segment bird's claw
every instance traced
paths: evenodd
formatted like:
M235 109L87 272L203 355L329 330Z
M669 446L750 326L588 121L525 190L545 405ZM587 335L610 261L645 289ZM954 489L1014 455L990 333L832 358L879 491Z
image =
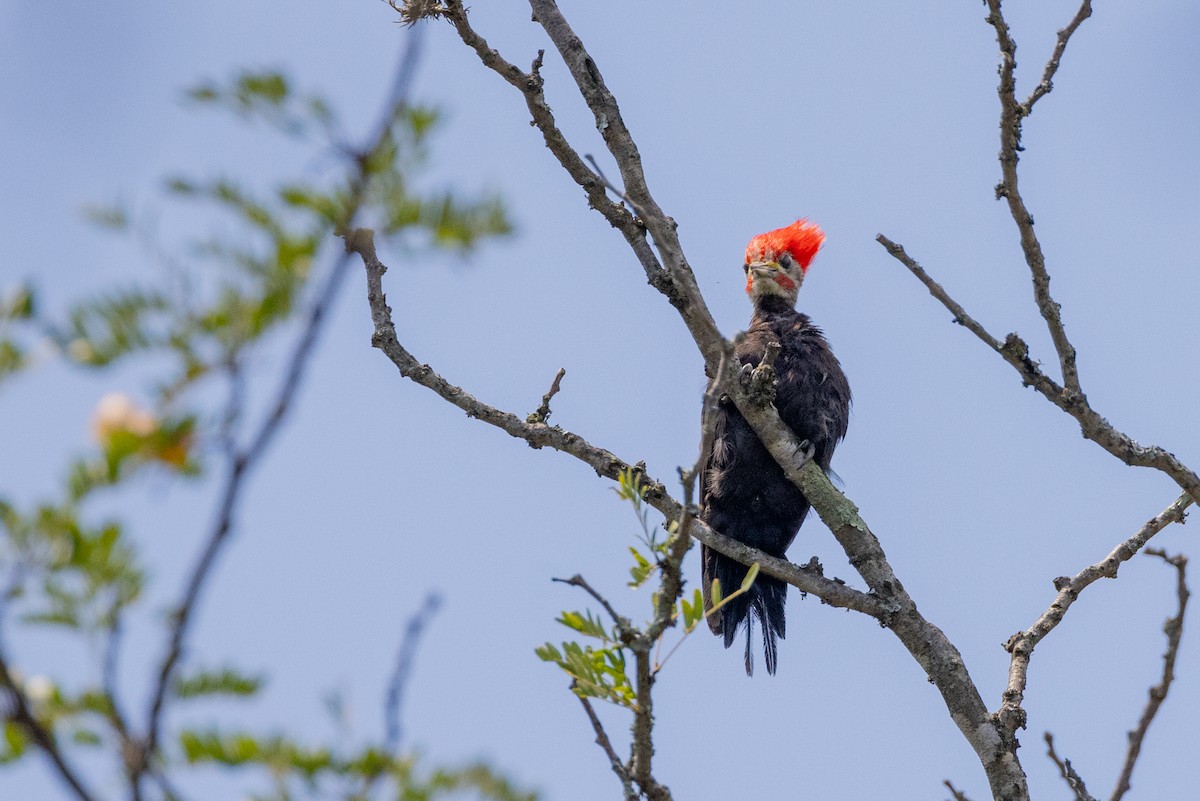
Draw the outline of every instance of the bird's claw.
M771 365L761 364L756 367L742 369L749 370L749 379L746 388L747 394L756 402L764 406L768 405L774 401L777 377L776 371Z
M805 439L799 443L794 455L798 458L797 468L801 468L814 458L815 454L815 446L809 440Z

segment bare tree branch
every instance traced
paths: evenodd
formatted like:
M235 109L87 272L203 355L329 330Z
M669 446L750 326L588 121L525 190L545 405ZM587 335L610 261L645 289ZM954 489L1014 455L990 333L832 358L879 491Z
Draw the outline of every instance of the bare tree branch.
M650 283L664 293L674 292L671 281L646 240L644 227L627 209L607 196L605 182L594 173L568 142L558 127L543 92L544 81L539 73L544 53L539 51L528 74L507 60L470 26L462 0L448 0L444 12L465 44L475 51L483 65L496 73L523 95L534 125L541 133L547 147L570 176L585 192L589 206L596 210L621 233L634 252Z
M1137 532L1114 548L1104 559L1082 570L1072 578L1060 577L1054 583L1058 593L1054 600L1029 629L1013 635L1004 646L1012 654L1008 685L1004 693L999 717L1010 731L1025 727L1026 715L1022 705L1030 660L1035 647L1061 622L1067 611L1085 588L1101 578L1116 578L1120 565L1138 553L1150 539L1172 522L1182 523L1185 519L1185 510L1194 502L1186 492L1160 513L1146 522Z
M1031 113L1034 105L1038 100L1053 89L1052 79L1056 73L1069 40L1084 20L1092 15L1091 0L1084 0L1075 16L1066 27L1058 31L1056 44L1053 52L1044 69L1042 79L1021 106L1022 116L1028 117Z
M744 563L760 562L763 570L830 604L871 614L892 629L940 690L954 721L977 752L993 786L1006 788L1000 798L1022 798L1026 780L1012 754L1016 741L990 716L965 667L960 654L943 632L922 616L887 562L881 547L858 513L857 507L832 485L818 466L804 458L794 435L781 422L773 406L762 407L746 402L743 392L744 415L829 527L873 592L870 596L718 534L696 519L691 522L690 533L705 544ZM368 300L376 329L371 342L388 356L403 375L432 390L467 413L537 447L547 446L569 453L593 467L601 475L614 479L628 465L609 452L591 445L576 434L542 424L530 424L515 415L487 406L414 358L398 341L381 283L385 266L378 260L370 230L360 229L346 234L346 248L360 254L367 269ZM682 505L670 498L661 484L653 481L647 483L646 501L670 519L681 517ZM734 378L727 383L731 397L740 391Z
M1136 728L1128 733L1129 744L1125 761L1110 801L1119 801L1131 787L1131 778L1148 729L1167 695L1174 679L1174 668L1183 633L1183 621L1190 594L1186 579L1187 558L1183 555L1171 556L1161 549L1146 549L1146 555L1159 557L1176 569L1177 610L1175 615L1166 620L1163 627L1168 641L1167 649L1163 656L1163 670L1160 682L1149 689L1149 698Z
M556 46L593 115L609 151L618 164L626 194L642 215L639 221L652 234L659 256L655 256L626 210L606 197L603 186L557 129L543 98L538 59L528 75L501 58L470 26L460 1L447 0L445 12L466 44L475 51L483 63L520 91L548 147L576 182L588 192L589 202L623 233L651 282L679 312L703 356L710 375L715 376L722 360L730 397L790 479L801 489L835 536L880 603L878 612L940 690L951 716L980 758L997 798L1027 798L1026 781L1016 756L1016 740L988 713L959 653L943 632L921 615L892 570L878 542L849 500L832 486L816 464L804 465L796 435L784 426L773 406L757 404L736 382L737 363L730 343L721 335L699 291L675 233L675 225L652 198L645 181L638 152L596 64L552 0L531 0L534 17ZM371 284L373 254L362 249L369 276L368 294L376 325L374 344L384 350L405 375L433 389L458 406L463 392L418 363L397 342L378 282ZM485 420L531 442L549 444L558 437L521 429L521 422L500 413ZM579 452L574 442L561 442L606 476L613 462L594 463L597 454ZM751 555L772 576L782 560L763 560ZM699 527L692 523L693 533L708 544ZM713 546L736 559L744 558L722 547ZM784 579L794 584L795 572Z
M588 698L581 695L576 694L591 724L596 737L595 741L601 748L608 758L613 771L621 782L625 801L637 801L639 794L635 789L629 772L616 753L609 738Z
M1030 357L1028 345L1018 334L1010 333L1002 344L966 312L901 246L880 233L876 239L899 261L905 265L954 316L954 321L963 325L1004 358L1020 375L1024 384L1033 388L1076 420L1083 436L1128 465L1156 469L1170 477L1182 489L1194 498L1200 498L1200 477L1170 452L1156 445L1143 446L1115 427L1091 406L1085 397L1061 386L1043 372L1039 364Z
M997 92L1001 103L999 160L1002 171L1002 181L996 188L996 196L1007 200L1011 215L1019 231L1022 249L1032 277L1035 301L1046 323L1059 359L1063 382L1069 394L1083 399L1076 363L1076 353L1068 338L1061 318L1060 307L1050 294L1050 277L1045 265L1045 257L1034 229L1034 220L1019 192L1017 167L1021 148L1022 120L1027 110L1016 100L1014 75L1016 46L1002 13L1001 0L986 0L990 13L987 20L996 31L1001 56L1000 79ZM1056 71L1068 35L1059 39L1060 47L1050 61Z
M1045 732L1044 739L1047 745L1047 755L1058 768L1062 777L1075 796L1075 801L1098 801L1089 794L1083 780L1072 766L1069 759L1060 758L1055 750L1053 735L1049 732Z
M598 475L614 480L632 465L605 449L593 445L577 434L556 426L529 423L517 415L492 407L451 383L430 366L419 361L400 344L382 286L382 276L387 268L378 258L370 229L357 229L346 234L346 248L360 255L366 267L368 300L374 324L372 344L386 355L405 377L431 390L472 417L502 430L536 448L548 447L569 454L593 468ZM699 520L693 519L689 527L691 535L722 553L747 564L759 561L763 571L820 598L829 605L850 609L879 618L886 614L879 601L870 595L779 558L774 557L716 532ZM668 519L680 519L683 505L671 497L662 483L646 475L644 483L644 499Z

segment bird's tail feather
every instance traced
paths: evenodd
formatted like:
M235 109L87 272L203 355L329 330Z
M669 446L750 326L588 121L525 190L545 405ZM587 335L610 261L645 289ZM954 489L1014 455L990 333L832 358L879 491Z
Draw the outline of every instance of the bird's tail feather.
M745 664L748 676L753 674L753 621L756 617L761 623L764 655L767 672L772 675L776 672L778 655L777 638L784 638L786 633L785 608L787 586L783 581L760 573L747 593L727 601L720 611L708 619L714 633L723 636L725 648L731 647L744 622L746 630ZM703 568L704 596L708 601L712 579L719 579L723 593L730 594L740 586L748 571L748 567L706 547L703 551Z

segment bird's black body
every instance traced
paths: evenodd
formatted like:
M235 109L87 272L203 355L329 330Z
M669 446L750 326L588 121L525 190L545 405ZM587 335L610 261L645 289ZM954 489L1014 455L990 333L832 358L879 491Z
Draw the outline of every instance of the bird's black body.
M789 300L773 294L758 298L750 327L734 343L742 365L758 366L769 341L778 341L781 348L774 366L777 373L775 404L784 423L799 437L813 446L815 463L828 472L835 447L847 432L851 395L847 380L821 331L803 314L796 311ZM802 493L792 484L730 400L724 399L717 409L713 442L705 461L701 490L702 520L720 533L782 558L810 509ZM776 637L785 637L786 583L760 573L749 592L730 601L708 619L711 627L729 648L744 622L747 631L746 670L752 672L752 639L753 617L762 623L766 670L773 675L777 662ZM738 588L746 575L747 567L705 546L702 550L704 594L707 600L713 578L719 579L723 594L728 595Z

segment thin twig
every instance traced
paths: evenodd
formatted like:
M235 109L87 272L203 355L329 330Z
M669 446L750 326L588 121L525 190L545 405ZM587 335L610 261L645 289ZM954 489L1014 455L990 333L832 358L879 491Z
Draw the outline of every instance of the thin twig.
M421 636L440 607L442 599L438 593L432 592L426 596L421 608L408 619L398 653L396 664L386 692L384 708L384 718L385 732L384 749L388 754L396 752L402 742L402 706L404 691L410 678L414 661Z
M552 578L553 581L581 588L599 602L618 627L628 627L629 621L617 613L605 597L597 591L578 573L569 578Z
M698 512L696 493L696 482L699 478L703 488L703 470L714 440L718 406L723 391L726 374L724 357L721 358L716 377L710 382L702 403L699 449L696 461L690 469L678 469L684 494L682 508L667 543L666 558L661 564L662 584L656 596L655 615L646 632L647 637L655 643L656 649L654 672L661 668L656 656L664 631L675 624L675 605L683 591L682 563L692 544L692 523Z
M296 341L270 411L246 446L231 452L215 522L200 556L193 568L171 622L167 647L158 670L147 717L147 732L139 773L144 773L159 746L162 716L169 689L183 652L186 639L201 592L232 529L245 478L266 452L278 431L300 386L324 320L348 271L349 254L343 251L335 259L324 284L317 292ZM416 68L420 37L411 40L402 55L387 104L369 144L356 159L357 169L350 182L342 228L351 229L361 209L370 177L370 155L388 144L392 127L406 106L412 74ZM234 392L240 392L235 380Z
M986 0L990 11L987 21L995 28L1001 56L1000 79L997 91L1001 103L999 160L1002 172L1002 181L996 188L996 196L1005 198L1020 236L1021 246L1032 277L1035 303L1045 321L1059 359L1063 384L1072 395L1083 397L1076 364L1076 352L1068 338L1061 318L1060 307L1050 294L1050 280L1043 251L1034 229L1034 220L1020 194L1017 169L1021 147L1022 121L1026 111L1016 99L1014 74L1016 46L1003 15L1000 0ZM1060 44L1065 50L1066 38L1060 36ZM1058 61L1052 57L1053 69L1057 69Z
M1159 557L1176 569L1177 613L1165 621L1163 628L1167 638L1167 649L1163 655L1163 668L1160 682L1149 689L1149 698L1136 728L1128 733L1128 749L1121 773L1110 801L1119 801L1131 787L1131 778L1147 732L1160 707L1165 700L1175 676L1174 669L1182 637L1184 617L1190 594L1186 578L1187 556L1181 555L1171 556L1161 549L1146 548L1145 555Z
M950 780L944 780L943 783L951 793L953 797L953 801L970 801L970 799L962 792L956 789Z
M1009 334L1002 343L973 319L899 244L881 234L876 238L895 258L907 267L954 316L955 321L964 325L1015 369L1026 386L1032 387L1052 403L1075 419L1083 436L1128 465L1155 469L1172 478L1180 488L1195 498L1200 498L1200 477L1172 453L1157 445L1143 446L1115 427L1089 404L1085 396L1063 387L1044 373L1039 364L1030 357L1028 344L1015 333Z
M1050 732L1044 732L1044 739L1047 745L1047 755L1058 768L1061 776L1073 793L1076 801L1096 801L1096 799L1088 793L1085 783L1073 767L1069 759L1060 758L1055 750L1053 736Z
M119 661L122 630L119 609L114 608L108 621L101 672L101 689L108 707L107 717L118 738L123 765L130 789L131 801L142 801L142 792L140 777L141 767L144 763L143 745L132 733L119 696Z
M558 126L543 93L543 83L540 68L544 53L540 50L529 72L525 72L506 59L470 26L465 6L460 0L447 0L445 14L463 42L475 52L483 65L497 74L522 94L534 125L541 134L548 149L564 169L586 194L589 205L603 215L608 222L620 231L634 252L650 283L664 292L673 292L672 281L645 239L645 231L632 212L608 197L605 184L569 144Z
M1026 714L1022 706L1030 660L1035 647L1061 622L1067 611L1085 588L1101 578L1116 578L1120 565L1133 557L1158 533L1172 522L1184 523L1185 511L1192 503L1191 497L1185 493L1160 513L1146 522L1137 532L1114 548L1103 560L1087 567L1071 578L1061 577L1054 581L1058 592L1054 600L1029 629L1013 635L1004 646L1011 654L1008 686L1004 692L999 717L1010 731L1025 727Z
M7 698L7 709L3 710L3 718L17 725L47 757L53 765L56 773L79 801L96 801L96 797L83 783L82 777L59 749L53 732L39 721L25 692L13 676L6 657L0 651L0 686Z
M583 707L596 736L595 742L599 745L608 758L612 769L622 784L625 801L637 801L638 794L634 787L628 770L617 755L603 726L590 702L586 697L575 694Z
M159 745L162 713L175 670L183 654L185 641L202 591L220 552L233 528L236 513L249 471L261 460L284 419L292 400L298 391L327 310L332 304L347 272L348 259L342 253L334 264L309 313L302 332L293 350L285 376L277 393L275 403L248 446L236 454L230 461L220 499L217 517L200 557L194 565L181 600L172 617L168 646L159 667L149 710L145 755L147 761Z
M1031 114L1034 104L1042 97L1053 89L1052 79L1057 71L1068 41L1084 20L1092 15L1091 0L1084 0L1075 16L1066 27L1058 31L1056 43L1054 50L1044 69L1042 79L1021 106L1022 115L1027 117Z
M541 403L537 409L527 417L527 422L534 424L540 423L546 424L551 414L550 402L560 390L562 380L565 375L565 368L560 368L556 374L550 387L547 393L543 395Z
M636 204L628 198L624 191L614 184L605 174L594 157L590 154L584 154L584 158L607 188L611 191L629 206L639 217L641 213Z
M908 255L903 246L895 242L882 233L877 235L876 240L887 249L889 253L903 264L924 284L931 294L943 304L953 315L953 322L964 326L995 351L1001 354L1004 344L980 324L935 280L927 272L918 262Z

